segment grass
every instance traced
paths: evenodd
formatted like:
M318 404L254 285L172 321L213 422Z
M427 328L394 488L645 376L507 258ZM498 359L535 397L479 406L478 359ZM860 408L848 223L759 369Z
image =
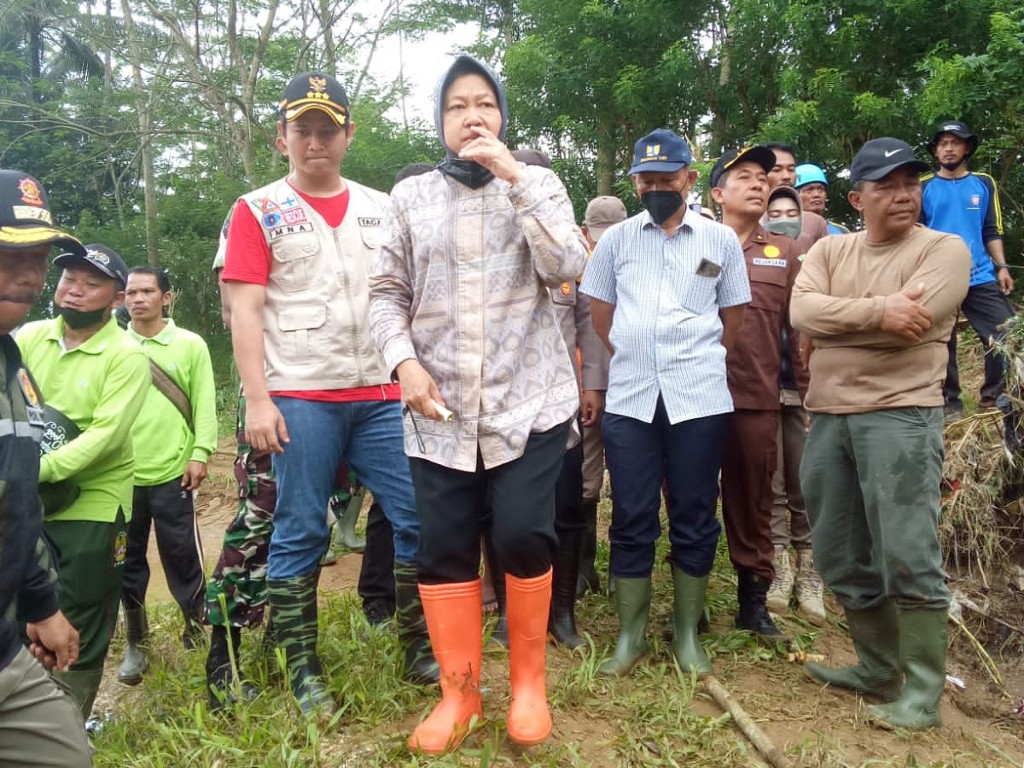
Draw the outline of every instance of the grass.
M507 651L493 644L486 644L482 680L485 718L456 754L436 759L410 755L404 745L409 732L437 701L436 691L405 684L399 677L401 658L396 636L366 624L354 592L325 594L320 615L320 650L339 711L328 724L303 719L281 680L280 659L260 657L261 630L245 631L240 666L265 691L254 701L223 715L209 712L204 690L204 651L185 652L180 645L181 620L175 608L166 604L150 611L154 637L150 672L141 686L128 690L112 682L124 641L115 637L101 704L113 708L112 716L96 739L96 766L231 768L254 766L314 768L321 766L363 768L533 766L548 768L683 766L695 768L726 768L762 765L753 750L693 678L680 672L660 631L671 606L671 578L662 543L655 571L650 630L652 656L625 679L598 678L595 668L614 642L617 626L613 605L605 595L590 595L578 605L578 622L589 634L588 647L576 653L548 647L549 691L556 731L546 744L525 750L508 743L503 719L508 706ZM861 722L862 704L852 697L822 691L805 680L799 667L783 661L783 646L762 646L749 633L729 630L735 603L735 580L722 539L708 595L714 633L704 638L718 677L777 743L782 743L794 765L833 768L852 766L1021 766L1024 745L991 729L972 734L883 735ZM827 634L836 645L849 647L836 624L819 630L793 617L785 625L795 646L810 649ZM598 566L606 570L608 545L601 542Z

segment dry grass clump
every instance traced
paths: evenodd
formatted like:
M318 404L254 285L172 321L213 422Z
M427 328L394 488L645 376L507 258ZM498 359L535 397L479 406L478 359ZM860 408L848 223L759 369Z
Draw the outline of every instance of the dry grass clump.
M945 432L945 457L943 471L943 507L940 525L940 538L948 564L959 572L978 576L987 587L989 573L1006 565L1021 536L1024 514L1024 451L1009 452L1005 447L1003 414L999 411L974 412L972 394L978 390L983 374L981 345L972 333L959 343L961 377L968 416L947 425ZM1014 363L1007 366L1007 395L1016 412L1021 415L1018 421L1024 438L1024 319L1015 316L1007 323L1005 339L996 347Z

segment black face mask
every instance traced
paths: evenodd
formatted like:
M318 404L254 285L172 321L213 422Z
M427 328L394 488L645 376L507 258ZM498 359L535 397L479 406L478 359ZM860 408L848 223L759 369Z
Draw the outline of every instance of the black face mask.
M76 330L90 327L98 324L104 321L107 308L102 308L91 311L80 311L66 307L56 306L55 309L57 315L63 318L67 326Z
M478 163L458 158L447 158L438 165L439 170L459 182L473 189L477 189L485 185L494 178L493 173Z
M678 211L683 205L683 198L681 192L667 191L652 191L641 194L642 204L656 224L661 224Z

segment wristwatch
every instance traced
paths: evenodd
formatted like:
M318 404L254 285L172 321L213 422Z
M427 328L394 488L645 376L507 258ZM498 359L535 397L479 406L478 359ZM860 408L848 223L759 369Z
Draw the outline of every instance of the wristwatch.
M999 263L995 264L997 271L1003 269L1008 269L1009 265L1007 263L997 264Z

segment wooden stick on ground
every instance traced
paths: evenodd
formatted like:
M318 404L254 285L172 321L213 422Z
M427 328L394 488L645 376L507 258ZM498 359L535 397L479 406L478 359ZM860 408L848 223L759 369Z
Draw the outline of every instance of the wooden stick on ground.
M774 768L791 768L791 764L784 754L757 725L753 720L713 675L708 675L701 678L704 685L721 709L728 712L741 731L770 765Z

